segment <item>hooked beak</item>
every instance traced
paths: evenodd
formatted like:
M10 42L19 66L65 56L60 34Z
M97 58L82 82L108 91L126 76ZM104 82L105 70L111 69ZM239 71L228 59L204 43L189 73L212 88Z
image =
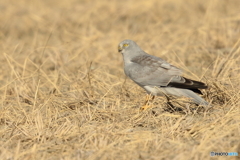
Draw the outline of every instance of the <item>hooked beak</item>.
M118 46L118 52L121 52L123 50L121 46Z

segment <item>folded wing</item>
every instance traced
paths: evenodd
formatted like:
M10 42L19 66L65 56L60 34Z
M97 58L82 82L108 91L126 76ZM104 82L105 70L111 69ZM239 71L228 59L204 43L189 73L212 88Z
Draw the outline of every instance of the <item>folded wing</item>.
M142 86L146 85L147 86L171 87L172 87L184 89L188 89L200 94L202 94L200 90L198 89L206 89L207 85L201 82L192 80L181 76L182 75L182 71L178 68L157 57L149 55L138 57L137 57L132 60L133 64L134 63L132 67L133 71L131 73L130 77L137 83ZM136 79L134 78L137 77Z

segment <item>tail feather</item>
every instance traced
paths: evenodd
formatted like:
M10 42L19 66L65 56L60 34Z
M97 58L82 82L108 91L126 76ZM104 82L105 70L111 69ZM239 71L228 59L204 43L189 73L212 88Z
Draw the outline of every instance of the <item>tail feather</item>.
M209 104L209 103L205 101L202 97L198 96L197 94L190 90L186 89L181 89L181 91L184 97L185 96L191 98L194 102L200 105L208 106Z
M188 97L194 102L199 105L207 106L210 104L207 102L202 98L195 93L191 90L187 89L183 89L171 87L163 87L165 88L161 88L163 92L165 92L167 94L178 96L183 96Z

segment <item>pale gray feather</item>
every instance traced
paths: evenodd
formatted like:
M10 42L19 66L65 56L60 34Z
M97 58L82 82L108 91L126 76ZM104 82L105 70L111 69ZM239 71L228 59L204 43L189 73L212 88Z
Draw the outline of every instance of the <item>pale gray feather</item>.
M143 51L134 41L130 40L124 40L119 44L118 49L122 53L124 61L124 70L126 75L135 82L142 87L149 93L156 95L162 95L162 93L167 94L178 96L183 96L191 98L195 103L203 105L208 105L208 103L202 98L193 92L200 93L202 92L197 89L204 89L208 87L202 82L195 81L182 77L182 71L178 68L172 65L160 58L155 56L150 55Z

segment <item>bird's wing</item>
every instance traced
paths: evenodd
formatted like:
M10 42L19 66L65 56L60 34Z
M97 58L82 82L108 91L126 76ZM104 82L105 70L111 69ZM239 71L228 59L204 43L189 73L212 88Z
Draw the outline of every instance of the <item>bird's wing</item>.
M162 87L166 86L179 88L194 89L199 89L197 88L203 89L208 87L204 84L204 83L192 80L186 78L181 76L182 72L180 69L168 63L160 58L149 55L144 55L146 56L138 56L133 59L132 60L133 64L132 65L132 69L131 71L130 78L140 85L143 86L162 86Z
M168 63L160 58L149 55L140 55L142 56L137 56L131 60L132 64L131 63L131 67L129 67L130 73L129 77L133 80L140 85L145 86L145 85L154 86L167 86L171 80L174 80L174 82L182 81L183 80L180 75L182 74L182 71L178 68Z

